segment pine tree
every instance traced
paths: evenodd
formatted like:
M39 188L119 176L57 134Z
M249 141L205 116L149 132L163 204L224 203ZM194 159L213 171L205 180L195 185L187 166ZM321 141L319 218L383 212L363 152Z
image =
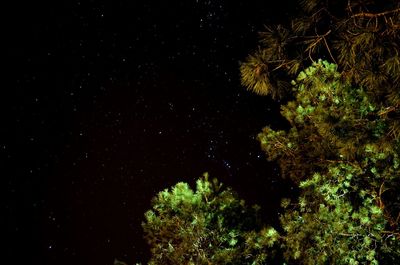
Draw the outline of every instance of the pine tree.
M292 128L288 131L275 131L267 126L259 136L261 146L270 160L277 160L282 170L282 177L289 176L301 189L301 195L297 202L291 203L284 199L285 213L281 218L282 226L286 233L282 235L285 258L303 264L352 264L365 263L378 264L378 262L389 264L400 258L400 229L398 224L400 213L400 140L389 136L390 120L384 114L385 108L377 107L369 95L361 88L355 88L338 73L336 65L320 60L301 72L292 84L295 99L282 106L282 114L289 122Z
M284 242L285 256L286 260L302 264L396 264L400 256L400 246L399 233L385 230L390 226L385 218L384 207L379 204L380 196L376 190L364 185L360 185L365 174L360 166L340 162L331 164L325 174L315 173L313 177L300 183L302 194L297 203L291 205L290 201L285 200L283 204L286 208L285 214L281 218L282 225L285 231Z
M242 84L249 90L262 95L269 95L277 99L291 96L289 81L294 79L300 69L304 69L319 58L323 58L331 61L338 65L342 77L358 87L362 86L366 93L371 96L374 103L386 108L386 114L390 120L390 133L393 137L400 138L400 54L399 50L400 38L400 2L396 0L341 0L337 1L319 0L301 0L299 15L284 25L273 25L266 27L264 31L259 34L261 38L259 48L242 63L240 68Z
M337 1L319 0L301 0L301 15L284 25L268 26L261 35L260 47L240 67L243 86L261 95L270 95L275 99L285 100L281 107L281 114L289 121L290 129L286 131L265 127L258 137L262 148L270 161L277 161L281 169L281 176L290 179L298 185L300 196L296 199L282 199L282 206L284 211L280 218L282 229L267 228L258 222L257 207L247 207L231 189L222 187L217 181L209 181L207 177L198 179L195 192L185 183L179 183L171 189L159 193L152 201L152 209L145 213L146 220L142 225L152 253L150 264L264 264L272 261L277 253L283 253L283 259L289 264L396 264L400 258L400 61L399 53L400 5L399 0L341 0Z
M149 264L175 265L180 264L236 264L240 265L247 264L262 264L268 259L273 259L273 251L269 250L279 239L279 235L275 229L263 227L257 216L258 206L247 207L230 188L225 188L217 180L209 181L207 176L197 180L195 192L185 183L178 183L172 189L160 192L152 201L152 209L146 212L145 216L146 220L142 225L145 233L145 237L151 248L151 259Z
M267 126L259 135L259 139L268 159L279 163L283 177L288 177L301 187L301 197L286 212L282 218L282 223L287 233L284 237L287 259L297 259L304 264L314 264L313 256L319 257L318 263L356 264L360 262L378 262L392 264L394 260L399 259L400 183L399 163L400 149L400 63L399 55L400 2L396 0L379 1L365 0L331 1L319 0L302 0L301 5L301 14L287 25L269 26L261 34L260 48L241 65L242 84L248 89L262 95L270 95L274 98L289 100L281 108L281 113L290 122L290 131L276 131ZM373 233L379 237L366 240L374 243L374 253L368 252L368 248L362 245L357 247L351 237L346 240L341 235L352 235L340 223L352 224L351 229L360 228L358 235L372 231L364 222L368 216L370 223L378 224L379 229ZM358 171L350 183L351 191L335 181L343 176L332 177L331 170L340 167L350 167ZM324 247L324 242L331 242L341 254ZM373 217L367 215L376 210L372 206L379 208L381 212ZM363 209L365 219L357 219ZM319 60L315 58L324 58L334 63ZM324 225L332 236L327 236ZM310 184L315 176L321 176ZM293 87L287 86L291 80ZM360 249L357 254L353 249Z
M281 113L289 122L292 128L288 131L276 131L267 126L259 135L261 145L269 160L278 162L281 168L283 177L290 177L301 189L301 197L292 204L286 199L282 202L287 210L281 218L282 226L285 232L282 236L286 260L294 260L301 264L357 264L361 263L382 264L391 264L400 258L400 229L399 225L400 211L400 140L390 136L389 129L390 120L384 115L385 109L376 105L368 94L362 88L356 88L337 71L337 65L320 60L298 74L297 78L292 82L294 99L281 107Z

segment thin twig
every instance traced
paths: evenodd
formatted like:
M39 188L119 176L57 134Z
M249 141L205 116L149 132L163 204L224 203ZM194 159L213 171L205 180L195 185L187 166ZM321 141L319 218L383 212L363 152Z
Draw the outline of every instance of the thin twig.
M311 61L314 62L315 62L312 57L311 55L315 48L318 43L322 40L324 40L327 46L327 44L325 38L325 37L331 33L331 29L324 34L322 35L317 35L316 41L312 43L312 44L307 47L306 51L308 51L308 55ZM329 52L331 55L333 60L335 61L329 49L329 47L327 47Z
M351 16L351 18L358 17L367 17L372 18L377 17L384 16L391 13L400 12L400 8L396 8L398 9L390 10L385 12L377 13L366 13L364 12L356 14Z
M337 63L332 54L328 44L324 36L323 38L324 42L327 49L330 55L330 56L335 64L337 64Z

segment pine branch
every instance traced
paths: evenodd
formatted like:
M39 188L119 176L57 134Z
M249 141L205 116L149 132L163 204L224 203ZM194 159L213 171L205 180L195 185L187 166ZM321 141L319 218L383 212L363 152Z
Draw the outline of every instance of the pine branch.
M393 13L400 12L400 8L398 8L396 9L387 11L379 13L369 13L363 12L356 14L352 15L351 18L360 17L365 17L372 18L384 16Z
M378 111L378 115L386 117L388 113L395 111L396 111L396 108L393 106L389 106L391 107L387 107L379 112Z

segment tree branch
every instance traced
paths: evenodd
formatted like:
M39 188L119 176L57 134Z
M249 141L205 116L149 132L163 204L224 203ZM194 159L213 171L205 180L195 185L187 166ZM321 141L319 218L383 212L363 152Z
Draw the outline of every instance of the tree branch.
M351 16L351 18L360 17L364 17L373 18L387 15L388 14L394 13L396 12L400 12L400 8L396 8L398 9L390 10L385 12L377 13L368 13L362 12Z

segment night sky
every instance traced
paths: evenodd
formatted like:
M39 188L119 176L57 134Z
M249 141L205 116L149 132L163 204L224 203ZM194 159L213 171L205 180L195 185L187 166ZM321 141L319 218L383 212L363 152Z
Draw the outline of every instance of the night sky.
M32 2L27 4L17 3L4 11L10 16L3 34L7 47L5 51L6 79L11 81L2 84L1 169L6 189L2 215L5 216L7 236L4 260L12 260L13 264L100 265L112 264L115 257L130 264L147 261L149 254L140 226L145 211L150 208L150 200L158 192L182 180L191 184L206 171L233 188L250 204L256 203L262 206L265 220L272 223L277 221L277 206L281 197L291 189L278 178L278 170L274 164L267 162L255 137L267 124L276 129L286 126L279 113L279 106L270 99L247 92L240 84L239 65L257 46L258 34L264 24L289 20L288 1L280 1L272 6L269 1L189 0L156 2L152 1L93 1L55 1L51 4Z

